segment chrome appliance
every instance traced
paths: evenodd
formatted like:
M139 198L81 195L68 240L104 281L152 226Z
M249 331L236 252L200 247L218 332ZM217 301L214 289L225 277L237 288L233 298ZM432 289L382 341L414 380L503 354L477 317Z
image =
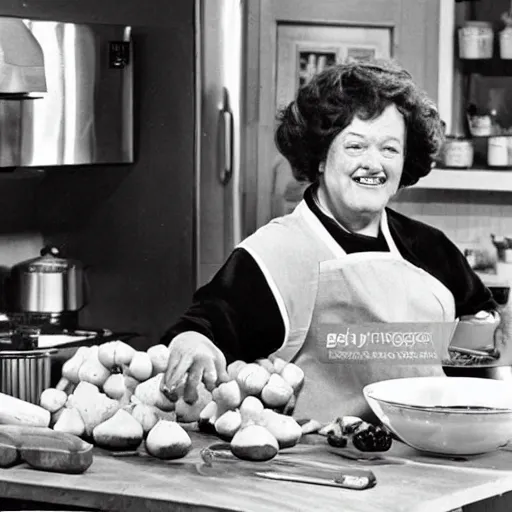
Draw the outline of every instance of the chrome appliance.
M84 282L83 265L78 261L63 258L57 247L46 247L41 250L41 256L15 265L11 269L12 286L14 295L14 310L21 312L32 312L47 313L80 310L84 304Z
M58 324L62 326L75 328L78 320L78 313L85 304L85 280L84 267L80 261L64 258L57 247L46 246L42 249L40 257L21 262L13 266L8 281L8 295L7 300L10 314L17 322L30 325L39 324Z
M203 284L219 269L233 248L244 236L243 207L243 180L242 173L246 133L246 122L244 116L244 106L246 99L246 89L244 83L244 70L248 63L245 54L249 13L248 0L196 0L195 6L196 20L196 82L197 86L196 149L196 224L197 284Z
M133 162L133 92L131 27L118 25L82 24L0 17L0 168L125 163Z

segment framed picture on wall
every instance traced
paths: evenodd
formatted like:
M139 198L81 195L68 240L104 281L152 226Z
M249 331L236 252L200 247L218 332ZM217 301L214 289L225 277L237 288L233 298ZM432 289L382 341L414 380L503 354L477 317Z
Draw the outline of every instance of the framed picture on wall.
M326 68L335 64L340 61L340 49L335 47L328 46L324 48L317 46L313 48L299 45L297 49L297 82L296 86L299 87L306 84L314 74L319 72Z
M298 63L297 67L298 73L298 77L297 87L304 85L310 80L312 76L328 67L340 62L362 61L366 61L377 58L378 50L373 46L348 46L345 48L319 48L318 46L314 48L302 48L299 44L298 53Z
M392 56L392 29L383 27L316 25L283 24L278 26L277 57L277 87L276 108L292 100L297 89L307 83L313 75L334 64L356 60L369 60L375 58L388 58Z
M345 60L349 62L352 61L367 61L376 58L377 50L373 47L364 47L358 46L360 47L347 47L346 55Z

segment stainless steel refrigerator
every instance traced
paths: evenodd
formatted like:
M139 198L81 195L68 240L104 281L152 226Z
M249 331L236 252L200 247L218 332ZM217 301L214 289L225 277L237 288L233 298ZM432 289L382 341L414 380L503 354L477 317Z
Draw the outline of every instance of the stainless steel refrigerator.
M271 42L265 39L272 28L268 23L268 5L254 0L196 0L196 77L197 133L196 176L197 180L196 215L196 269L198 285L203 284L219 269L237 243L274 217L289 213L301 199L305 185L295 180L288 163L277 151L273 139L277 110L293 99L296 85L294 81L296 63L292 58L291 43L286 31L288 24L278 24ZM296 29L304 30L303 24L299 24ZM272 44L277 50L274 58Z
M247 65L245 55L248 8L245 0L196 0L195 8L196 28L196 193L195 215L196 227L196 259L197 285L203 284L218 270L233 248L246 234L244 223L244 178L242 170L246 132L244 116L245 91L244 76Z

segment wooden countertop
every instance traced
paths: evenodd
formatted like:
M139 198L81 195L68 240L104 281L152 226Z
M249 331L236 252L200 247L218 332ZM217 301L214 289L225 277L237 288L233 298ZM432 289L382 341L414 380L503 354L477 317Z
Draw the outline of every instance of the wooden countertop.
M205 475L200 460L199 450L220 441L216 438L191 432L194 448L185 458L178 461L160 461L146 455L114 456L100 450L96 450L93 465L83 475L66 475L33 470L24 465L0 470L0 503L2 497L94 508L99 510L140 512L147 511L191 510L208 511L243 511L281 512L285 510L343 510L347 512L442 512L512 491L512 452L505 450L461 461L425 456L397 442L386 455L388 463L379 465L347 460L329 452L324 439L317 438L316 444L301 444L281 452L274 460L266 463L251 463L235 460L214 462ZM375 488L359 491L287 482L275 482L254 476L253 471L263 469L273 469L286 462L299 466L311 466L314 474L322 471L321 465L331 465L335 467L370 468L375 474L378 482ZM506 510L512 509L510 503Z

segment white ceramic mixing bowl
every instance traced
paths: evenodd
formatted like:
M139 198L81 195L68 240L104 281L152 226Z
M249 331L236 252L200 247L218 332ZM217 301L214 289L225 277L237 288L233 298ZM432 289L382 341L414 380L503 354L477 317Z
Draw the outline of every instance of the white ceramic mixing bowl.
M381 422L399 438L408 445L421 451L449 455L469 455L480 454L496 450L512 440L512 387L509 382L489 379L469 377L418 377L388 380L367 385L363 391L367 402Z

